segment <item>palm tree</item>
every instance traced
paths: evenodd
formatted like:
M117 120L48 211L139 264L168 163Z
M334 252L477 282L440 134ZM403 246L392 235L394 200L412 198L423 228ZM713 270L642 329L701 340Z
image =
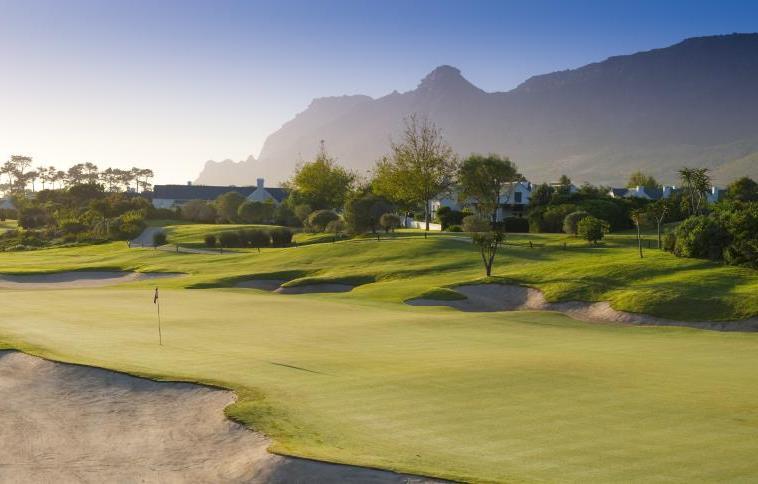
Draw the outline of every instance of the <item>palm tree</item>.
M691 168L683 167L679 172L688 205L688 211L690 215L699 215L704 208L706 195L711 186L711 180L708 168Z

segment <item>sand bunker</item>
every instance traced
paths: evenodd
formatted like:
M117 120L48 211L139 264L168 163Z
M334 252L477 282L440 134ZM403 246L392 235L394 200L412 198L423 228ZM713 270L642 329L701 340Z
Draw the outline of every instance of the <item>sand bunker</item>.
M325 283L321 284L311 284L288 287L279 287L275 292L283 294L300 294L323 293L335 293L348 292L354 289L355 286L345 284L333 283Z
M148 273L105 271L70 271L57 273L18 275L0 275L0 289L44 289L100 287L135 281L179 276L177 273Z
M234 287L249 288L262 290L269 291L274 291L280 288L281 284L285 283L285 280L273 279L259 279L257 280L249 280L238 282Z
M423 299L408 300L408 304L418 306L449 306L464 311L484 312L489 311L539 310L560 312L575 319L594 322L611 322L628 324L682 326L725 331L758 331L758 318L752 318L747 320L718 322L708 321L676 321L643 314L626 312L613 309L609 302L599 302L593 303L577 301L554 303L547 302L541 291L521 286L496 284L460 285L454 289L464 295L468 299L447 301Z
M281 294L301 294L324 293L334 293L349 292L356 287L352 285L335 283L311 284L288 287L281 287L287 281L275 279L260 279L243 281L235 284L235 287L259 289L259 290L272 291Z
M0 482L200 482L313 483L346 482L377 483L432 482L422 478L357 467L337 465L274 455L265 451L270 442L263 436L225 418L222 409L235 399L231 392L191 384L157 382L99 369L51 362L14 351L0 351Z

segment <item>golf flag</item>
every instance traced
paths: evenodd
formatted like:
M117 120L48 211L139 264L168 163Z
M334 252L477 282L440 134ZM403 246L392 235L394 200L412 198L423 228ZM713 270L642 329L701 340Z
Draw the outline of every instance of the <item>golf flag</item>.
M157 286L155 289L153 303L158 306L157 307L157 319L158 325L159 343L162 347L162 337L161 328L160 313L159 292Z

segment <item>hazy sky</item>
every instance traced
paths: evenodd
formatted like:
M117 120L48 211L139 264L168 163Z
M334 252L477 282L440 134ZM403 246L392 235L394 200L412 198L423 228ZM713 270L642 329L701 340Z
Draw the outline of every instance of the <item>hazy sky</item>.
M313 97L360 93L375 96L413 89L421 78L439 64L458 66L470 81L488 91L509 90L532 75L579 66L611 56L670 45L690 36L758 31L758 1L729 2L599 1L365 1L202 1L134 0L66 1L0 0L0 160L11 154L30 154L39 163L66 167L75 162L91 161L101 166L141 166L154 168L158 182L182 182L195 178L206 159L242 159L251 154L257 156L266 136L307 106Z

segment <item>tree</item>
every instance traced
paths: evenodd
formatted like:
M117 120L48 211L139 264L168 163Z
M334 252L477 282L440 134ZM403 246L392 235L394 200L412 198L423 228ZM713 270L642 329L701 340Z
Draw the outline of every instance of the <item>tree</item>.
M654 189L658 188L659 184L653 176L646 174L641 171L636 171L630 175L627 184L627 188L635 188L638 186L647 188Z
M294 207L294 214L300 221L303 225L307 225L308 216L312 213L313 210L311 206L307 204L299 204Z
M487 232L492 228L491 224L486 220L478 216L474 215L470 215L463 218L462 227L464 232L473 233Z
M362 194L356 194L348 199L345 206L344 218L353 233L362 233L369 230L375 235L379 224L381 216L386 213L392 212L394 207L387 199L381 196L369 192Z
M66 181L68 186L73 186L81 184L85 179L84 168L85 170L84 164L80 163L72 166L67 170L66 175Z
M97 183L99 179L99 171L97 165L90 162L86 162L83 166L83 177L86 183L93 184Z
M322 145L321 150L314 161L299 166L288 185L292 190L291 195L296 202L310 205L314 209L338 209L343 207L347 196L355 181L355 175L336 163L334 159L330 158Z
M499 231L490 231L486 232L474 232L472 235L472 242L479 247L480 253L485 269L486 276L490 277L496 254L499 247L504 240L504 234Z
M685 167L679 170L679 171L686 202L689 215L698 215L704 210L706 202L706 195L711 186L711 181L708 168L691 168Z
M337 219L328 223L326 227L325 232L334 234L335 236L334 240L336 241L337 238L341 237L341 235L345 230L345 223L341 219Z
M603 238L609 227L608 223L590 215L579 220L577 227L577 231L579 236L587 241L591 244L597 244L597 242Z
M236 219L244 223L257 224L270 224L273 222L275 207L271 202L246 201L240 204L237 210L237 215Z
M563 223L563 232L570 235L577 236L578 230L578 223L583 219L591 215L588 212L581 210L572 212L565 216Z
M510 191L503 191L506 185L520 179L516 166L509 158L494 154L486 156L472 154L461 165L458 177L461 190L459 196L463 200L473 199L480 213L487 214L493 224L497 221L497 212L501 205L509 203Z
M395 229L400 227L402 223L401 218L397 215L393 213L384 213L380 218L380 226L384 229L386 233L392 231L393 233Z
M645 210L641 208L637 208L639 209L634 209L630 212L630 216L636 228L637 239L640 258L643 258L642 244L641 239L641 226L644 222L645 214Z
M742 177L729 184L727 188L727 199L746 202L753 201L758 201L758 183L748 177Z
M656 222L657 230L657 248L662 250L662 225L667 216L670 211L670 201L662 198L647 206L647 214L653 218Z
M555 193L555 189L546 183L542 183L533 187L531 196L529 198L529 203L532 207L546 205L550 203L550 201L553 197L553 193Z
M241 204L245 202L246 198L234 190L223 194L216 198L214 205L218 215L222 222L232 223L236 221L237 219L238 210Z
M392 144L392 156L379 161L374 171L374 185L380 194L394 201L424 205L425 227L428 233L430 220L432 199L448 190L454 181L458 166L457 160L452 150L443 139L441 131L428 118L418 119L417 115L413 114L405 120L405 127L400 141Z
M562 174L559 180L558 185L559 185L557 190L559 194L565 195L569 195L571 192L572 181L566 174Z
M205 223L214 223L217 218L217 213L214 206L204 200L191 200L181 206L181 214L183 219L196 222Z
M331 222L338 219L339 217L334 211L328 210L316 210L309 215L308 220L308 225L317 231L322 232L326 229L327 225Z

